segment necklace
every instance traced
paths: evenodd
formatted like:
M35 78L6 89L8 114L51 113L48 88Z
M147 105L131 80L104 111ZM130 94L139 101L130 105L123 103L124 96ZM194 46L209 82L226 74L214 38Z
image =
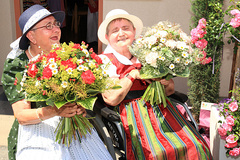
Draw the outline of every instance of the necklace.
M30 46L29 44L28 51L29 53L32 58L33 58L33 56L30 51Z

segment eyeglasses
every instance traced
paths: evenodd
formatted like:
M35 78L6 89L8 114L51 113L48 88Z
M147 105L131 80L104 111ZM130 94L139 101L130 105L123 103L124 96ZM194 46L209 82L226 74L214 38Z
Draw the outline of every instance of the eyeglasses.
M53 23L49 22L47 25L40 27L31 29L34 30L32 31L42 28L44 28L44 26L47 30L51 30L55 27L53 26L58 27L62 26L60 25L62 24L58 21L56 21Z

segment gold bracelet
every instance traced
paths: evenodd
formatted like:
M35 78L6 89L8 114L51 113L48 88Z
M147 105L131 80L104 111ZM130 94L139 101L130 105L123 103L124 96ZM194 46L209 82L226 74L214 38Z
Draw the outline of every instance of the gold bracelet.
M40 121L44 121L39 117L38 110L40 108L37 108L36 113L37 117Z

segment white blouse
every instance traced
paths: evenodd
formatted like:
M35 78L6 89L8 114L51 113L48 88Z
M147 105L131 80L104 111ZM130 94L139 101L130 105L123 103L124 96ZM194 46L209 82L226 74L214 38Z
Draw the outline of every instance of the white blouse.
M17 160L44 160L42 159L51 160L100 160L98 159L107 160L111 160L112 158L108 151L99 137L94 128L91 134L87 134L86 138L82 137L81 143L73 138L73 140L69 147L62 144L58 144L58 142L55 142L56 135L55 130L60 120L60 117L56 116L55 117L45 120L37 124L29 125L19 125L18 138L17 151L16 156Z

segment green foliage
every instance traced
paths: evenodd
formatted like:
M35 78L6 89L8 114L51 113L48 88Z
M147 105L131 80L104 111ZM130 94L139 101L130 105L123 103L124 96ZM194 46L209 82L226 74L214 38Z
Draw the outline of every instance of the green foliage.
M190 28L194 28L197 26L198 22L201 18L205 18L207 21L207 33L204 37L208 42L207 48L206 53L207 51L207 57L210 57L214 60L210 63L205 65L199 65L192 68L190 74L188 82L190 89L188 95L191 104L193 108L192 112L196 117L197 121L198 119L202 100L203 101L208 102L217 103L219 99L220 79L221 58L223 46L223 38L222 36L226 29L221 26L224 22L224 14L222 9L223 7L223 0L195 0L191 1L192 5L192 11L194 15L192 17L193 26Z

